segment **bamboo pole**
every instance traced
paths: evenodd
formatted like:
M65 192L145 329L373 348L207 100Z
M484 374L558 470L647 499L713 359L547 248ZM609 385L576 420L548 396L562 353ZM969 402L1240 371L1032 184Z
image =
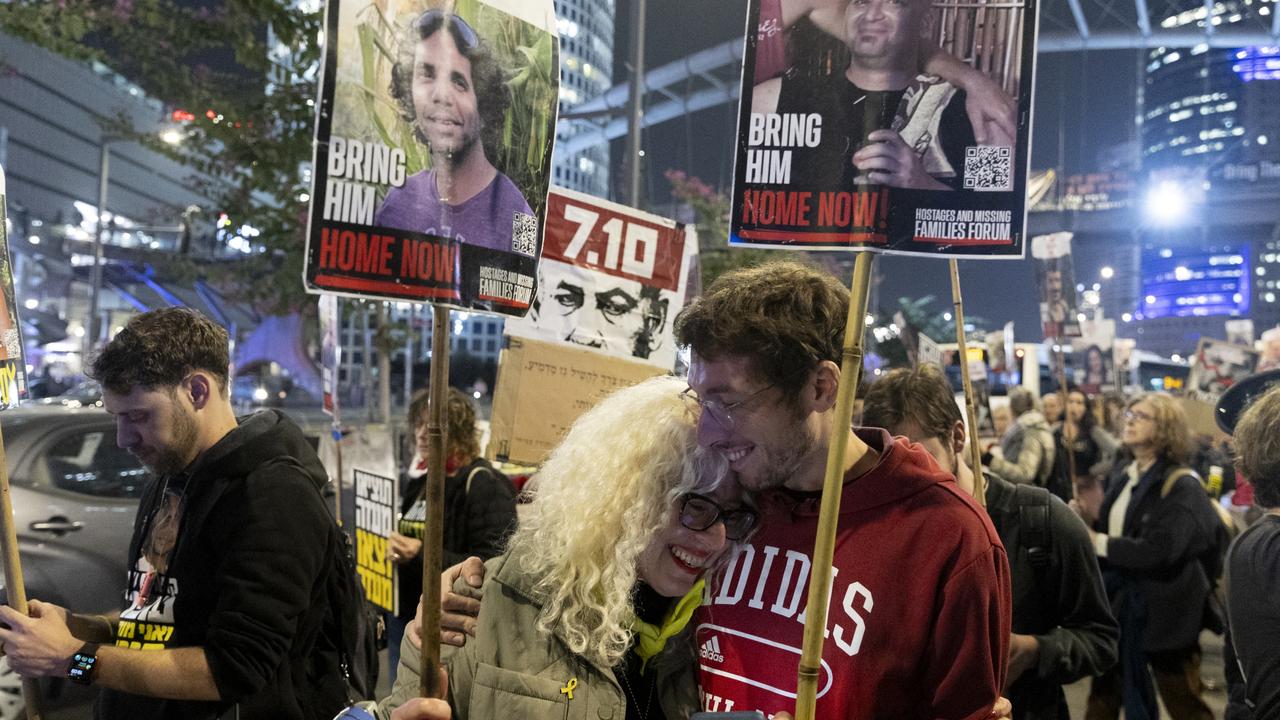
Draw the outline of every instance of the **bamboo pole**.
M1056 339L1059 374L1060 396L1063 416L1061 421L1066 448L1073 498L1076 498L1076 472L1074 452L1071 446L1077 438L1066 438L1069 421L1067 377L1065 369L1065 357L1063 347L1064 338L1060 336ZM1074 431L1078 434L1078 430Z
M428 426L428 481L426 487L426 527L424 532L422 619L420 633L422 655L419 691L423 697L443 697L439 674L440 657L441 577L443 558L443 501L445 466L449 353L449 308L439 304L433 306L432 353L430 368L430 402Z
M831 581L831 568L843 481L845 456L851 427L854 401L862 369L865 327L873 254L866 252L856 254L851 287L850 306L846 324L840 379L835 410L834 429L828 455L809 589L801 660L798 669L796 720L814 720Z
M343 464L341 444L342 438L341 426L338 417L338 409L336 405L331 427L331 435L334 441L336 463L335 486L335 521L340 528L343 524L342 511Z
M980 506L985 507L985 478L982 468L981 458L982 454L978 441L978 428L974 393L968 366L967 347L964 326L964 312L957 260L953 258L949 260L955 325L963 388L966 401L967 418L969 429L970 462L974 473L974 498Z
M12 501L2 432L0 432L0 525L0 541L3 545L4 575L8 604L25 617L28 613L28 605L13 517ZM38 707L39 697L39 685L36 679L22 678L22 693L28 720L40 720L41 714Z

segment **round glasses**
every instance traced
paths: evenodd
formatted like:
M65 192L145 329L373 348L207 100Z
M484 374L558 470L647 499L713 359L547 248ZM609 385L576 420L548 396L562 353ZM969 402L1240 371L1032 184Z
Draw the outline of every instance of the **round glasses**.
M702 400L690 386L680 393L680 397L687 403L691 405L695 404L726 430L732 430L736 416L740 416L746 405L767 391L777 386L777 383L772 383L767 386L756 391L741 400L731 403L726 403L716 400Z
M756 512L747 508L739 508L727 511L710 498L694 493L689 493L681 496L680 522L685 528L696 531L705 531L719 522L723 522L727 539L734 541L744 540L756 527L758 520Z

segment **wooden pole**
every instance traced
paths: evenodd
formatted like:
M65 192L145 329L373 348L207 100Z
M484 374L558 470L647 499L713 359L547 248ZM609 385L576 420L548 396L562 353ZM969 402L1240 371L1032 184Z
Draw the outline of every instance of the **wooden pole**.
M421 661L420 692L423 697L444 697L439 683L441 606L440 601L443 555L443 496L445 480L445 466L449 356L449 308L443 305L433 305L432 354L430 366L430 404L428 426L428 482L426 488L426 526L424 535L422 620L420 631L422 657Z
M343 471L342 449L341 445L342 437L341 426L336 405L331 428L331 433L334 443L336 463L335 486L335 521L340 528L343 524L342 515L342 503Z
M14 523L6 456L2 432L0 432L0 522L3 526L0 530L0 541L3 545L4 575L8 604L25 617L29 612ZM39 685L37 680L25 678L22 681L22 692L28 720L40 720L41 714L38 707L39 697Z
M969 432L970 461L974 475L974 498L980 506L985 507L985 480L981 460L982 455L978 440L979 428L978 428L974 393L968 366L967 347L964 326L964 312L957 260L953 258L949 260L957 344L957 350L960 356L960 363L962 382L965 397Z
M1065 367L1065 357L1063 347L1063 339L1060 335L1056 340L1059 370L1060 398L1063 416L1061 420L1068 461L1073 498L1076 497L1076 472L1074 452L1071 446L1075 441L1075 437L1067 438L1067 428L1069 421L1067 378ZM1079 430L1073 430L1077 435Z
M809 588L802 654L798 670L796 720L814 720L831 582L831 568L843 481L845 456L852 419L854 401L862 370L865 327L873 254L861 251L856 255L851 287L850 307L846 323L840 378L835 409L834 428L828 454Z

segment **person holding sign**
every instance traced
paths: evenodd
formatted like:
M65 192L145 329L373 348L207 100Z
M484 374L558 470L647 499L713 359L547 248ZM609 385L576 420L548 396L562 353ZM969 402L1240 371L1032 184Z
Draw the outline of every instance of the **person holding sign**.
M519 229L537 226L535 215L517 186L493 165L486 153L486 141L495 148L501 136L503 115L509 102L509 92L504 83L503 72L485 41L460 16L435 8L420 15L406 28L392 74L391 91L405 120L412 124L417 139L428 147L432 167L409 177L402 186L391 189L374 216L376 225L454 239L462 243L511 252L513 234Z
M468 397L457 388L449 388L447 403L446 456L445 467L447 475L444 491L443 563L448 567L472 555L486 560L501 553L507 536L515 527L517 518L514 486L508 478L480 457L475 409ZM425 530L429 405L429 389L423 387L412 396L408 413L415 440L415 455L402 476L401 516L389 542L391 559L398 567L399 613L388 618L388 651L394 679L405 626L411 621L423 587L421 555Z
M687 718L698 706L691 616L704 597L704 577L722 565L753 532L757 518L719 456L697 447L695 433L699 408L682 396L683 382L663 376L614 393L579 418L535 478L535 497L504 555L488 562L475 639L445 656L453 716L461 719L599 717ZM402 649L400 672L393 695L380 705L384 717L418 692L417 627L412 625Z
M323 634L335 621L326 590L330 572L336 572L340 533L320 492L329 479L314 450L295 424L274 410L237 420L229 400L227 331L194 310L174 306L137 315L111 340L93 362L92 375L102 384L104 406L116 419L118 444L141 460L155 476L141 499L130 549L124 607L117 616L83 617L48 603L32 601L30 618L0 608L0 636L14 670L25 677L62 677L101 688L95 717L141 720L213 720L232 710L245 720L306 720L331 716L346 704L346 685L333 638Z
M919 60L926 43L926 28L935 15L930 0L852 0L845 9L843 38L851 57L844 72L827 73L796 71L756 85L752 95L752 128L759 131L761 144L769 146L801 146L814 149L792 167L790 182L798 186L853 190L864 183L916 189L959 190L966 148L976 145L974 131L965 110L965 92L937 76L918 75ZM776 127L777 142L770 141L770 130Z
M824 646L816 717L912 717L980 719L989 715L1005 682L1011 621L1009 565L995 529L983 511L922 448L895 440L883 430L839 428L832 426L850 292L826 273L795 263L772 263L723 275L676 319L677 340L693 350L688 383L704 409L698 424L698 443L725 458L745 489L760 493L762 528L720 579L719 587L695 618L701 661L700 679L705 710L791 711L805 615L801 602L808 580L829 443L836 432L849 432L841 512L837 529L828 641Z

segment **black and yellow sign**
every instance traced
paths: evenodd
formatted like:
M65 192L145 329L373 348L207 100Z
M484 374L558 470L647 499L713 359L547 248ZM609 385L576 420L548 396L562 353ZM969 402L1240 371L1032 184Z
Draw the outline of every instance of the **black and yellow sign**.
M360 576L367 601L380 608L395 613L398 594L388 544L395 520L396 481L354 468L356 550L357 570Z

